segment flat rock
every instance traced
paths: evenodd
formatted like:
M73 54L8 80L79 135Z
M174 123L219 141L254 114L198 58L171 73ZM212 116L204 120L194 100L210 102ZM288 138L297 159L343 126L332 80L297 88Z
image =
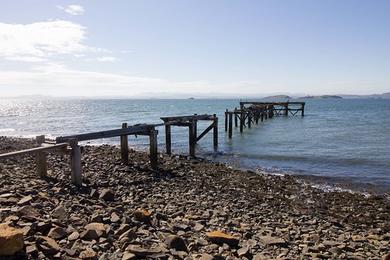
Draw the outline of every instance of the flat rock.
M60 247L55 240L49 237L45 236L41 236L37 238L36 242L37 248L45 254L50 255L54 255L58 253L61 249Z
M79 256L80 259L95 259L97 255L95 251L93 249L89 248L87 248L87 249L81 252Z
M67 233L65 229L61 227L55 227L53 228L49 231L48 236L56 240L62 239L63 238L67 236Z
M32 199L32 197L33 196L30 195L26 196L21 199L16 203L19 205L25 205L29 203Z
M68 240L71 241L77 240L80 236L80 234L76 231L72 232L68 237Z
M239 242L239 239L233 236L220 231L211 231L213 232L208 232L206 235L208 239L212 242L217 244L221 244L225 243L229 245L230 246L234 247L238 246Z
M165 239L165 243L168 247L169 248L174 249L178 251L183 251L187 252L188 251L186 243L183 238L179 237L181 236L172 235L170 236L169 236Z
M133 215L135 220L137 221L144 222L149 222L151 219L151 212L148 211L144 209L140 209L142 210L138 210L134 211Z
M103 189L100 193L99 198L106 201L114 201L115 197L114 191L113 193L110 189Z
M137 259L137 256L134 254L130 252L124 252L123 257L122 255L122 260L130 260Z
M161 252L161 249L157 248L146 248L142 247L139 245L129 245L126 249L126 251L130 251L129 252L134 254L139 257L144 257L149 256L155 254L157 254Z
M10 256L23 249L24 243L23 235L23 231L22 230L11 227L6 224L0 224L0 256Z
M281 247L287 246L287 242L282 238L270 236L261 236L260 239L261 243L267 246L283 246Z

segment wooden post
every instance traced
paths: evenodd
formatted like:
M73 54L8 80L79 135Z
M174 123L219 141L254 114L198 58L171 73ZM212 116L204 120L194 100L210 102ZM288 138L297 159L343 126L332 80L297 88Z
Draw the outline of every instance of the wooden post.
M252 115L251 111L248 111L248 128L251 128Z
M238 121L237 108L235 108L234 111L234 119L235 127L238 127Z
M47 156L46 152L40 151L36 153L36 161L37 171L38 175L42 178L47 176ZM39 146L41 146L41 144L45 142L45 136L43 135L36 137L36 141Z
M264 120L264 109L262 109L261 114L261 122L265 121Z
M196 140L194 128L195 125L193 120L190 121L189 130L189 153L191 157L195 157L195 148Z
M226 109L225 114L225 132L229 131L228 130L228 109Z
M171 155L171 125L167 124L165 124L165 131L166 147L166 153L170 155Z
M274 114L274 107L275 106L271 105L269 107L269 117L270 119L273 118Z
M193 122L194 126L194 130L193 128L194 132L194 140L196 144L197 142L197 122L196 118Z
M155 170L158 168L158 150L157 139L158 131L154 129L152 129L149 134L150 147L150 158L151 168Z
M216 114L213 114L214 119L213 124L213 141L214 149L216 149L218 145L218 116L217 118Z
M82 175L81 170L82 172L81 159L81 149L76 139L73 139L69 141L71 148L70 158L71 162L71 182L77 186L81 186L82 184Z
M241 108L240 115L240 133L244 132L243 131L244 122L245 118L244 112Z
M285 116L288 116L288 102L285 106Z
M128 159L128 154L129 150L128 145L128 137L127 135L123 135L121 136L120 137L121 155L121 162L126 165L127 165L129 160ZM126 129L127 127L127 123L122 123L122 129Z
M304 116L304 113L305 103L302 103L301 107L302 111L302 114L300 115Z
M231 111L229 114L229 122L228 137L231 138L232 138L232 134L233 118L233 114Z

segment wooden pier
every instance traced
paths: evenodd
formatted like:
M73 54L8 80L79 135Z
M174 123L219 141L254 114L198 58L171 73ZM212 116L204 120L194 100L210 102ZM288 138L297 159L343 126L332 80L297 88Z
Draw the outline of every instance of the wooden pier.
M158 131L154 128L159 125L153 125L143 124L131 126L127 126L127 123L123 123L122 128L110 130L89 133L66 136L57 137L54 143L45 140L45 136L37 136L36 139L39 147L2 154L0 154L0 160L6 159L29 154L36 154L36 160L37 172L40 177L47 177L47 152L55 152L68 153L70 157L71 179L72 183L78 186L82 186L82 175L81 152L81 148L78 142L104 138L119 137L121 138L121 163L128 164L128 154L129 150L128 145L128 135L142 135L149 136L150 146L150 160L151 168L155 170L158 168L158 152L157 139Z
M172 142L171 126L188 127L189 131L189 153L191 157L195 157L195 147L196 143L202 139L207 133L213 130L213 141L214 149L216 149L218 145L218 118L216 114L210 115L206 114L202 115L193 114L195 115L184 116L162 117L161 118L164 122L165 127L166 149L166 154L171 154L171 140ZM200 135L197 134L198 130L198 121L213 121Z
M232 138L233 128L233 116L234 118L234 126L240 128L240 133L242 133L245 127L251 128L252 124L257 124L273 117L282 115L286 116L291 115L295 116L299 111L303 117L304 113L305 102L252 102L247 101L243 102L240 102L240 109L235 108L232 112L226 109L225 114L225 132L228 132L228 138Z

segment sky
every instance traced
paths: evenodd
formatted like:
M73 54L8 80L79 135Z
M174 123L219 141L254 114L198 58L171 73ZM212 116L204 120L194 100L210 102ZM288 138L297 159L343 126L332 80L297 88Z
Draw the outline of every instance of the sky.
M110 1L2 0L0 11L0 97L20 95L160 97L184 95L197 96L231 96L281 94L366 94L390 92L390 0L370 0L186 0L122 0Z

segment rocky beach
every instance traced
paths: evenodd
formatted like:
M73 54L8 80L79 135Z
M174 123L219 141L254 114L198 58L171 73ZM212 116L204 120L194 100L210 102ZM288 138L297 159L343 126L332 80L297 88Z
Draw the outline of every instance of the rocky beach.
M48 158L48 178L42 179L36 175L35 156L24 156L0 161L0 259L212 259L390 259L390 205L389 194L376 195L338 191L325 192L291 176L278 176L235 169L223 164L180 156L159 154L160 167L157 171L150 169L148 154L134 150L130 151L128 165L121 164L119 148L109 145L83 146L82 158L83 176L83 187L78 188L70 183L69 155L50 154ZM0 153L35 147L35 140L0 137Z

